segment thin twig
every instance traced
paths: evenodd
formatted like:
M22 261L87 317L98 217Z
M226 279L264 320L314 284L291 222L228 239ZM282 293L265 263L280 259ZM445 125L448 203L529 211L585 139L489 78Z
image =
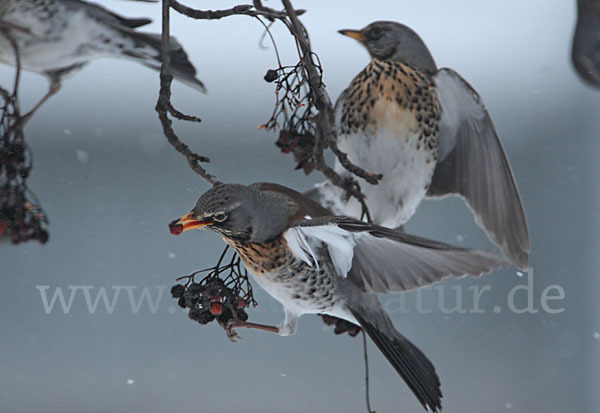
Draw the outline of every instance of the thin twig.
M372 410L370 405L369 382L369 368L368 361L367 344L366 335L364 330L362 330L363 344L364 357L365 367L365 392L367 412L370 413L377 413Z
M172 122L168 115L169 113L177 119L199 122L201 120L194 116L186 115L175 109L171 102L171 85L173 78L171 74L170 57L170 4L171 0L163 0L162 7L162 35L161 52L162 62L160 74L160 89L158 101L155 107L162 125L164 135L172 146L187 159L190 168L213 186L221 183L218 179L203 168L200 164L210 162L209 158L195 153L185 144L180 140L174 131L172 126Z
M335 142L335 141L329 143L329 146L336 156L342 165L346 169L353 174L362 178L370 184L375 185L382 179L383 175L381 174L374 174L367 172L361 168L353 164L348 158L347 154L340 150Z
M222 10L201 10L195 9L180 3L176 0L171 0L171 7L176 11L187 16L195 19L212 20L219 19L234 15L245 14L253 8L253 5L247 4L234 6L233 8Z
M289 0L282 0L293 28L293 33L299 43L302 53L302 61L308 77L308 84L312 92L316 107L319 111L316 118L317 133L315 139L313 154L317 164L317 168L335 185L345 189L348 194L363 202L363 208L366 208L360 186L355 180L344 179L325 163L323 152L326 146L337 148L335 144L336 135L333 129L333 111L331 101L325 90L321 80L321 76L312 60L313 53L310 47L306 30L297 15ZM345 158L343 163L353 168L352 173L365 179L369 179L376 183L380 178L373 174L368 173ZM343 153L336 149L336 157Z
M319 58L312 52L307 31L298 18L306 10L294 9L290 0L283 0L284 11L280 11L264 6L261 0L253 0L253 4L241 4L228 9L216 10L198 10L183 4L176 0L169 0L168 4L177 12L194 19L214 20L236 15L245 15L257 18L271 37L276 50L279 65L278 72L283 78L278 82L277 91L283 87L286 94L282 97L277 96L275 108L269 121L260 127L267 129L278 127L277 118L282 115L286 120L284 129L296 136L314 136L314 142L309 157L313 158L316 168L322 172L325 177L335 185L345 190L348 195L356 198L363 206L366 216L370 218L359 183L352 177L343 178L325 162L324 151L329 147L344 167L354 176L361 177L371 184L377 184L382 175L372 174L353 164L343 152L336 146L336 137L333 127L333 107L322 80L322 71L320 63L313 60ZM271 22L279 20L286 26L294 38L300 59L301 71L294 67L288 74L279 59L277 48L268 27L259 17L265 18ZM174 117L197 121L197 118L187 117L170 107L169 111ZM307 85L309 91L305 97L300 94L302 85ZM198 158L188 159L189 163L197 163ZM313 105L317 111L316 115L312 116ZM308 125L309 119L315 120L313 125ZM163 0L163 10L166 4L167 0ZM312 162L305 158L304 162ZM298 77L300 71L303 77ZM291 112L288 115L288 106Z
M171 0L171 7L179 13L191 18L205 20L215 20L235 15L262 16L268 18L269 20L276 19L281 19L286 17L286 13L281 11L259 5L259 7L249 4L244 4L235 6L229 9L217 10L201 10L190 7L181 3L176 0ZM300 9L296 11L298 15L304 14L305 10Z

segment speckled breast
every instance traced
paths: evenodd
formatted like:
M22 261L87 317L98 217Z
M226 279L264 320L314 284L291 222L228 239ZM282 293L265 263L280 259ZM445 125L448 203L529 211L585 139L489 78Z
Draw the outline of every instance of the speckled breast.
M441 115L441 109L433 81L429 75L403 63L373 59L356 77L342 96L336 113L337 139L339 148L346 153L351 161L369 172L383 174L383 178L377 186L360 181L373 221L378 224L393 227L404 224L414 213L420 202L424 198L434 172L437 161L439 145L437 140ZM362 209L359 203L351 201L336 203L337 209L347 215L359 217ZM347 173L340 163L336 162L335 171L341 174Z
M353 80L348 89L344 98L339 132L343 135L364 131L368 134L373 135L386 116L392 113L398 117L397 122L398 126L403 125L407 132L419 132L422 144L432 149L436 145L434 136L438 133L441 109L433 81L429 76L410 66L394 61L382 61L374 58Z
M304 262L295 258L283 237L262 243L258 243L229 239L224 240L233 247L240 256L244 264L262 288L286 307L295 308L303 313L318 313L333 307L336 301L334 283L333 278L322 264L318 268L310 266Z

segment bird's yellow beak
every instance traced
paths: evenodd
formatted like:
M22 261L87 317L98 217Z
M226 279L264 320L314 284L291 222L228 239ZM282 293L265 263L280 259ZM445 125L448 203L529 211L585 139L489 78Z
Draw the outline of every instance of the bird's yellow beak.
M339 30L338 33L347 36L356 40L362 43L364 42L365 37L362 32L362 31L358 30L346 29L342 29L344 30Z
M172 235L178 235L185 231L193 229L201 228L211 224L211 222L207 221L199 220L194 218L192 212L191 212L178 219L174 220L169 223L169 230Z

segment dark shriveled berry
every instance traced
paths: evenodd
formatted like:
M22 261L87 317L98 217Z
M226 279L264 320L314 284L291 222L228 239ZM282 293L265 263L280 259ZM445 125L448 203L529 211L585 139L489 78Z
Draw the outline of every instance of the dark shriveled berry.
M278 78L278 74L276 70L270 69L265 73L264 80L269 83L270 83L274 81Z
M173 298L178 298L183 297L183 295L185 291L185 286L184 286L180 284L176 284L178 285L174 285L171 289L171 294Z
M191 309L188 314L188 317L193 320L203 325L208 323L214 320L214 316L208 311L204 310L202 311L195 309Z
M192 283L188 288L187 291L190 296L195 298L202 294L205 289L204 287L199 284Z
M240 320L245 322L246 321L248 320L248 315L244 309L238 308L237 311L237 315Z
M49 239L49 235L47 231L45 230L40 230L37 235L37 239L41 244L45 244Z

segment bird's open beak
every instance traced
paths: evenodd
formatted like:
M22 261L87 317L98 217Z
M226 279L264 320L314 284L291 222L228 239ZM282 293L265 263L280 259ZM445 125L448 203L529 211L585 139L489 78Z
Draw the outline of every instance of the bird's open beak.
M172 235L178 235L185 231L193 229L201 228L211 224L211 222L207 221L199 220L194 218L192 212L191 212L169 223L169 230Z
M346 29L342 29L344 30L339 30L338 33L352 38L362 43L363 42L365 37L362 32L363 31L358 30Z

